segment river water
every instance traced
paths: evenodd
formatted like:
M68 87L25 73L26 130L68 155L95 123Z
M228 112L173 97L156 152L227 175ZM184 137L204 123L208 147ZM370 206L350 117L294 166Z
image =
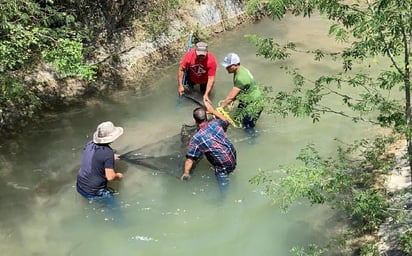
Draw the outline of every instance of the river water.
M198 164L190 182L182 182L176 176L120 161L115 168L124 173L124 180L114 182L110 185L119 191L118 199L121 205L121 216L117 218L95 205L87 202L75 192L76 173L80 164L82 149L100 122L110 120L124 128L124 134L111 145L120 153L154 143L179 133L182 124L193 124L191 113L196 104L185 99L177 108L176 76L177 64L157 70L158 75L135 91L119 91L107 98L94 99L81 106L71 108L60 113L48 115L39 126L28 126L25 132L13 141L2 141L0 147L0 203L0 251L2 255L180 255L290 255L289 251L292 247L325 242L341 220L337 219L333 211L324 206L310 206L304 202L294 205L287 214L282 213L277 205L273 205L261 194L261 188L250 184L249 180L261 170L275 169L282 165L293 164L300 149L309 143L315 143L322 154L332 155L337 145L334 137L348 142L368 136L372 127L351 122L332 115L325 116L320 123L313 124L311 120L290 118L282 119L263 113L256 128L258 136L252 140L241 129L229 128L228 134L238 151L238 167L231 177L229 190L224 198L220 195L213 174L205 160ZM220 63L227 52L239 53L241 64L248 68L259 82L267 86L272 86L275 92L291 87L291 80L278 67L288 64L301 68L308 76L336 71L339 67L333 64L321 64L302 53L286 61L271 62L255 56L255 48L247 42L243 35L253 33L288 41L300 41L299 47L306 49L322 48L336 50L339 46L323 34L328 30L324 20L316 16L308 20L290 16L280 21L264 20L258 23L245 25L209 41L209 47ZM215 104L224 98L231 88L231 76L219 65L214 90L211 97Z

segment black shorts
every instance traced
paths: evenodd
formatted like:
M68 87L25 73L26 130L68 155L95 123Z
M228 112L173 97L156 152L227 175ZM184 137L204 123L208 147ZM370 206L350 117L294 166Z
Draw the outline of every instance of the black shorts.
M204 83L199 85L200 91L203 94L205 94L206 89L207 85L207 83ZM194 88L194 85L197 83L195 83L190 80L189 81L188 79L187 84L190 88Z
M187 74L190 72L187 72L186 83L189 87L189 88L193 89L195 84L197 84L192 81L191 82L190 76ZM203 84L199 84L200 91L202 95L204 95L206 90L207 84L208 83L201 83Z

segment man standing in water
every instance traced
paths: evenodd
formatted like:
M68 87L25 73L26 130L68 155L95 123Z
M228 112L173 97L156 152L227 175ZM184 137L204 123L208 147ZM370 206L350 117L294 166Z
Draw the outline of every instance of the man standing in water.
M240 57L235 53L230 53L225 56L223 63L221 63L226 69L229 74L233 74L233 87L232 89L224 100L220 107L224 108L235 101L237 99L239 102L237 109L234 115L234 119L243 125L241 126L246 129L255 127L257 121L263 109L264 104L264 100L258 85L249 70L240 65Z
M223 193L227 188L229 181L229 175L236 167L236 151L233 145L227 137L225 133L229 124L226 118L212 107L209 101L204 101L207 111L218 118L210 121L207 120L207 114L205 109L201 107L194 109L193 114L194 120L199 129L192 137L187 148L186 159L184 166L184 171L181 177L182 180L189 180L191 177L190 172L195 162L200 159L203 154L206 155L207 160L213 165L215 174L220 189Z
M115 160L119 159L119 155L114 153L113 149L109 145L123 134L123 127L115 127L113 123L109 121L99 124L96 131L93 136L93 140L88 142L84 148L83 153L81 166L77 175L77 183L76 185L78 193L87 199L93 201L104 201L109 204L113 203L113 195L109 190L107 185L108 181L112 181L118 179L122 179L124 174L115 172L114 167Z
M193 88L194 84L199 84L200 88L200 91L203 95L203 99L210 102L209 95L214 85L217 66L216 58L212 53L208 51L208 45L203 42L198 42L193 50L192 49L185 54L182 59L178 71L177 79L178 81L178 91L179 95L183 95L185 91L183 77L186 72L186 80L188 85Z

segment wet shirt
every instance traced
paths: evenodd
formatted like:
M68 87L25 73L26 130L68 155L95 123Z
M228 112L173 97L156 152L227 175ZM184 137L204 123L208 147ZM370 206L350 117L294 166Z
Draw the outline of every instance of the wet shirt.
M86 145L83 151L82 163L77 176L77 183L80 188L85 192L90 195L100 195L103 191L107 189L107 180L105 174L105 168L114 169L114 152L110 146L106 144L96 144L90 140Z
M183 60L182 58L181 64L184 68L189 70L189 76L191 81L196 84L203 84L207 83L209 76L215 76L216 72L217 64L215 56L211 52L207 52L206 58L201 61L195 57L197 57L195 49L192 49L184 55Z
M192 138L189 143L187 150L186 157L191 158L197 161L204 153L208 160L213 166L218 167L236 167L236 151L233 145L226 136L225 131L230 123L219 119L214 119L214 120L207 122L202 123L199 130Z

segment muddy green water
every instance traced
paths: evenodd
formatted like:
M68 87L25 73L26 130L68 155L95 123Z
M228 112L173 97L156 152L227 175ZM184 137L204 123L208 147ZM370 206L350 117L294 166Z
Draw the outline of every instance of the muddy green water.
M177 108L176 76L177 64L159 70L156 78L132 92L116 91L111 98L90 101L86 106L73 107L65 112L47 117L39 127L28 127L25 133L12 142L0 142L0 249L1 255L38 255L45 256L68 255L72 256L89 255L163 255L196 256L247 255L290 255L289 251L292 247L325 242L341 220L327 207L311 207L304 202L294 205L287 214L281 213L278 206L272 205L262 194L260 189L247 181L261 169L274 169L281 165L293 164L299 150L309 143L315 143L323 154L333 154L337 143L335 137L348 142L368 136L373 128L333 116L324 116L321 123L312 124L311 120L288 118L283 120L263 113L256 128L259 135L252 145L243 130L230 128L228 134L238 151L238 166L231 178L229 191L224 199L220 198L214 176L206 161L199 164L190 182L182 182L174 176L156 172L140 166L119 162L116 167L125 174L124 180L111 184L121 192L118 196L124 221L120 224L108 217L106 212L85 201L76 193L74 185L83 147L101 121L110 120L124 128L124 135L111 145L122 153L179 133L182 124L192 124L191 112L196 105L186 100ZM310 21L288 16L281 22L263 21L256 24L246 25L210 41L208 46L220 63L227 52L237 52L240 56L242 65L246 66L260 83L273 87L275 92L291 86L290 78L279 69L280 65L293 64L313 76L340 68L330 64L319 64L303 53L283 62L271 62L255 56L255 48L248 43L242 35L252 33L274 37L286 41L300 41L299 47L310 49L321 47L333 50L338 48L333 41L324 35L328 27L320 17L313 17ZM231 88L231 76L219 65L212 99L215 104L224 97Z

